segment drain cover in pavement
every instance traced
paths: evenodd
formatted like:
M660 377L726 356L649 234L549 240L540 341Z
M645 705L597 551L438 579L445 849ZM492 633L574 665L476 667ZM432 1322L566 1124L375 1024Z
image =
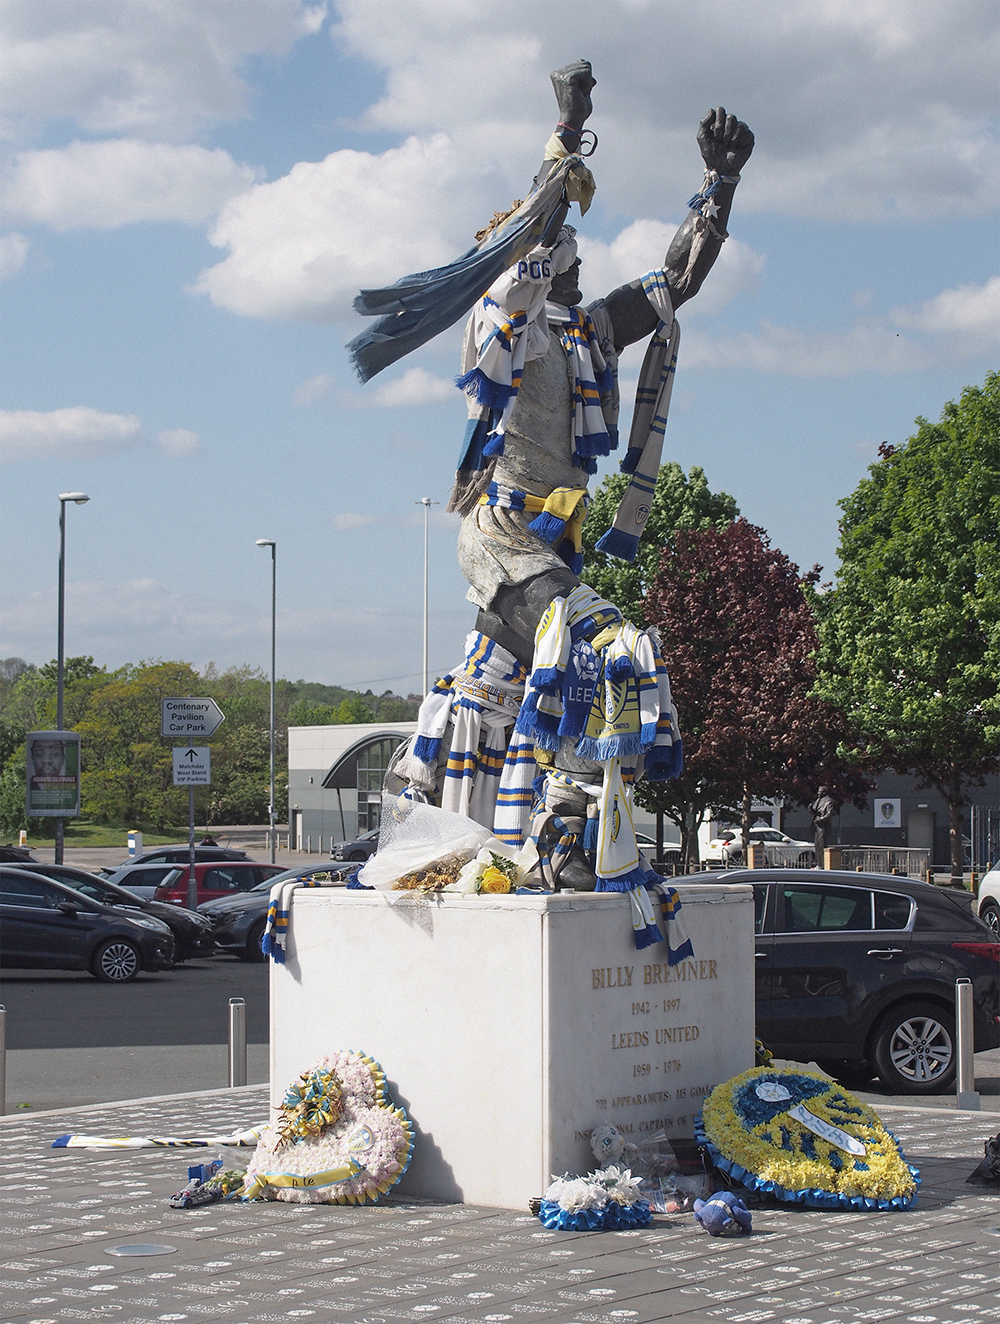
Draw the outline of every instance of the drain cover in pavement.
M105 1248L105 1253L116 1256L154 1256L175 1253L177 1248L166 1244L146 1243L126 1243L117 1246Z

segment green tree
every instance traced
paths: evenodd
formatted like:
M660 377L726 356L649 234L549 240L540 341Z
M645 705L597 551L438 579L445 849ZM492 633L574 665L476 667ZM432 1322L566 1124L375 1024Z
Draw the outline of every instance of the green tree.
M917 432L900 447L882 446L880 457L852 495L842 501L841 566L835 590L820 600L822 645L818 692L842 709L860 735L866 756L876 765L919 777L921 785L937 787L949 806L952 877L963 873L962 835L969 790L997 768L1000 739L1000 556L996 537L1000 522L1000 374L990 373L982 387L967 387L958 403L948 402L937 425L918 417Z
M374 711L366 696L359 694L354 694L341 702L337 710L337 722L342 724L361 723L370 723L376 720Z
M206 799L206 823L266 823L270 791L270 681L262 671L248 667L230 668L221 674L211 665L203 678L202 689L217 701L227 719L212 737L212 788ZM275 685L275 783L276 815L279 821L287 815L287 726L294 688L285 681Z
M85 718L76 725L82 744L81 796L83 813L97 821L120 826L161 829L182 824L187 817L188 791L173 785L172 746L160 737L162 699L198 694L202 683L197 673L187 662L157 662L126 666L115 672L91 697ZM207 798L204 790L196 789L196 803Z
M673 545L678 529L723 528L737 517L739 512L734 498L726 493L712 493L701 467L692 467L687 478L678 463L668 462L660 467L654 496L635 560L630 564L596 550L595 544L612 523L619 503L628 486L629 475L613 474L604 480L592 499L583 529L584 561L582 579L597 592L620 608L628 619L638 626L647 626L645 598L659 571L664 549Z
M640 781L635 789L640 805L664 813L681 828L684 861L697 864L697 830L709 809L739 810L746 836L754 797L776 796L806 804L825 783L838 805L866 788L836 757L837 739L848 734L839 713L811 694L815 679L816 626L806 589L819 575L816 569L804 578L786 555L771 547L764 531L739 518L721 529L682 530L663 554L661 569L647 596L646 612L657 629L670 674L684 748L684 768L679 778L660 783Z
M25 751L22 745L19 762L15 757L11 757L0 773L0 836L6 843L15 841L20 831L29 828L25 804ZM35 823L45 823L45 819L37 819Z

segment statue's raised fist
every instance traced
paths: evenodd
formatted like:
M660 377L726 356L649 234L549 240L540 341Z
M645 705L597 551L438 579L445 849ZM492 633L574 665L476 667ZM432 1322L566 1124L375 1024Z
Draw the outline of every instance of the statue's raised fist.
M728 115L722 106L708 112L699 125L697 139L706 167L722 175L738 175L751 155L754 145L754 135L747 126L733 115Z

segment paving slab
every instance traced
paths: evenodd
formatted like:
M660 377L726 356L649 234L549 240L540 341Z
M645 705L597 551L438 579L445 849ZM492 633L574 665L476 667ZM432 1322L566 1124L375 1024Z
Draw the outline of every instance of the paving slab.
M160 1321L232 1320L236 1324L297 1320L377 1324L436 1319L455 1324L531 1320L547 1324L676 1321L730 1324L769 1319L790 1324L848 1324L866 1320L927 1324L974 1324L993 1317L1000 1274L1000 1208L995 1190L965 1182L982 1157L984 1139L1000 1130L1000 1115L891 1105L878 1109L924 1178L917 1207L907 1212L867 1214L772 1205L755 1208L750 1238L710 1239L688 1215L658 1215L649 1228L613 1233L550 1232L528 1213L400 1198L365 1207L228 1202L188 1211L170 1209L167 1198L184 1184L187 1166L218 1152L195 1149L108 1151L50 1147L58 1134L191 1136L253 1126L267 1115L267 1087L250 1086L0 1118L0 1139L5 1157L4 1210L0 1235L0 1291L8 1324L59 1324L74 1320ZM228 1150L226 1166L240 1166L246 1151ZM126 1257L112 1252L138 1243L145 1253Z

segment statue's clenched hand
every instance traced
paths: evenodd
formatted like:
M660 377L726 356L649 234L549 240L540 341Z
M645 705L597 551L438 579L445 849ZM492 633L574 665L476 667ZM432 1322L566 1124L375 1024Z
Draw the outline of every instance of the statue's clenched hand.
M739 174L752 152L754 145L754 135L745 124L732 115L728 115L723 107L718 107L707 114L700 122L697 139L706 168L715 171L721 175L733 176Z
M552 73L551 80L555 92L559 110L560 121L577 129L581 129L592 111L591 91L596 84L589 61L580 59Z

